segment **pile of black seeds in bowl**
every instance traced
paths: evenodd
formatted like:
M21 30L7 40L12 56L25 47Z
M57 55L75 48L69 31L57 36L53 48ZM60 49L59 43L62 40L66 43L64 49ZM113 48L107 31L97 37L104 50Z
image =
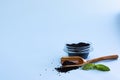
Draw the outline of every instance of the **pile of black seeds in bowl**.
M63 67L63 66L68 65L75 65L76 63L69 61L64 61L62 65L62 66L59 67L55 68L58 72L64 72L65 73L72 70L78 69L80 67Z
M87 43L82 42L75 44L76 43L70 44L66 44L66 46L71 47L78 47L89 46L91 44Z
M75 43L67 44L66 43L64 51L69 54L67 55L69 56L79 56L85 59L88 57L89 53L91 50L91 44L90 43L80 42L79 43Z

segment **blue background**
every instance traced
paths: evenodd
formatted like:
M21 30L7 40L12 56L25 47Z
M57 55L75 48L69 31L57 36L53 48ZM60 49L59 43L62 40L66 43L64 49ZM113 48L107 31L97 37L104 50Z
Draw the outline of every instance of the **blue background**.
M75 70L65 74L63 73L58 74L53 68L60 64L60 58L67 55L63 50L66 43L78 42L83 41L92 43L93 51L89 54L89 59L101 56L113 54L119 54L120 50L120 0L0 0L0 80L49 80L47 79L54 80L81 80L79 79L88 80L120 80L119 59L115 61L107 62L99 62L108 65L112 70L109 72L91 71Z

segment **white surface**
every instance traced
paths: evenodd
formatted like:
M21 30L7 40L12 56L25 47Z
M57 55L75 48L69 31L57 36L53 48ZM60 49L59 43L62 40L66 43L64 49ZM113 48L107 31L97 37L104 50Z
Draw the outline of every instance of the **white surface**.
M63 50L66 43L72 42L87 41L91 42L94 49L89 55L89 59L105 55L115 54L119 54L120 50L120 35L119 30L120 32L120 25L117 23L120 23L119 19L120 9L119 0L99 0L101 1L93 0L59 0L61 1L55 0L5 0L1 0L0 3L0 80L56 80L81 80L79 79L86 80L120 80L119 59L115 61L107 62L100 62L109 66L112 70L109 72L91 71L75 70L65 74L61 72L60 77L56 71L51 71L58 65L60 65L60 58L67 55Z

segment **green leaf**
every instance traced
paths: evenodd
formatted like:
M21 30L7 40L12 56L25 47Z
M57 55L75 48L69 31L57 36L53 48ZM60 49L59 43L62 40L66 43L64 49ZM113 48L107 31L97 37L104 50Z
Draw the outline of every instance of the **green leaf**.
M109 67L102 64L96 64L94 68L101 71L110 71L110 68Z
M82 67L83 70L89 70L94 69L95 65L96 64L90 63L87 64Z
M103 71L110 71L110 68L109 67L102 64L97 64L89 63L85 65L82 67L82 70L94 70L92 69Z

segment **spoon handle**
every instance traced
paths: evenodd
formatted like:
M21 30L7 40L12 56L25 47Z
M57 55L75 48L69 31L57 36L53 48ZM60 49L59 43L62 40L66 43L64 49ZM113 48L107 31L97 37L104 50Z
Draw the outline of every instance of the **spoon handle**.
M110 56L105 56L96 58L89 60L87 60L87 63L91 63L100 61L105 60L117 59L118 57L118 55L108 55Z

